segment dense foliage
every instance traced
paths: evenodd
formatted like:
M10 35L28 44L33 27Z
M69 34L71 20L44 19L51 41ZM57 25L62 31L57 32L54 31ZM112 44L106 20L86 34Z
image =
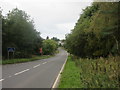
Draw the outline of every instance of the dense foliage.
M31 20L30 16L26 13L23 11L16 8L14 9L7 14L7 16L2 17L2 45L3 43L2 48L3 50L2 51L3 57L6 58L7 56L7 48L10 47L14 47L15 49L15 57L20 58L29 57L33 54L35 54L39 52L39 49L42 45L42 38L40 37L40 33L36 31L35 27L34 29L34 24L33 20Z
M120 71L119 69L120 67L120 57L118 56L114 57L110 57L106 59L105 58L93 59L77 59L73 60L75 61L77 66L79 67L80 73L80 80L82 83L85 89L86 88L120 88L120 73L119 75Z
M71 32L71 33L66 36L66 41L65 46L69 52L77 56L84 57L88 57L93 58L103 56L101 57L105 57L111 54L114 55L120 54L120 29L119 31L120 26L119 19L120 21L119 15L120 17L120 12L119 8L120 4L119 2L95 2L90 6L89 6L85 9L84 9L82 14L81 15L74 28Z
M43 54L47 55L54 54L58 47L58 46L57 42L53 40L48 39L43 41L43 46L42 44L43 48Z

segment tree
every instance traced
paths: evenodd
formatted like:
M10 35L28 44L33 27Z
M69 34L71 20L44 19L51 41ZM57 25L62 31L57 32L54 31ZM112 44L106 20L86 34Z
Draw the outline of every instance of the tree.
M48 55L54 54L57 49L58 45L57 47L58 44L53 40L47 39L49 40L44 40L43 43L42 48L43 46L43 54Z
M57 42L61 40L56 37L54 37L50 39L53 40Z
M65 46L69 52L80 57L88 57L92 58L99 57L101 56L106 57L110 54L115 55L119 54L120 48L120 35L119 25L120 27L118 20L120 20L119 16L120 12L118 8L119 8L120 4L119 2L103 2L105 3L99 2L94 2L92 5L83 10L83 12L80 17L71 33L66 36L66 39Z
M49 39L49 36L47 36L46 39Z
M20 57L18 58L27 57L31 57L31 55L35 53L36 51L37 53L36 49L36 47L38 51L39 48L37 47L41 47L42 43L42 38L40 37L40 33L36 31L35 27L34 29L34 24L33 20L31 20L30 16L26 13L23 11L16 8L14 9L8 13L6 17L3 18L3 22L2 23L3 27L2 28L3 32L2 36L3 38L2 42L3 40L3 56L6 57L7 57L7 47L14 47L16 48L15 57Z

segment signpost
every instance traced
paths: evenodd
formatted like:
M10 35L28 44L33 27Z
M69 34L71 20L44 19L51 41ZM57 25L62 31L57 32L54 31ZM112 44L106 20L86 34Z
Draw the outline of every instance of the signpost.
M9 47L7 48L8 54L8 60L9 58L9 53L12 52L13 54L13 59L14 57L15 48L11 47Z

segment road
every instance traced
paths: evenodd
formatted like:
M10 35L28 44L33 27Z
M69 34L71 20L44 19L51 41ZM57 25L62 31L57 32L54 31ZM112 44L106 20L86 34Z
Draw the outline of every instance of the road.
M59 53L57 54L53 57L46 59L40 60L24 63L8 65L4 65L2 68L3 72L2 70L2 79L0 79L0 82L2 82L2 88L51 88L61 69L67 57L67 52L65 50L61 49L59 49Z

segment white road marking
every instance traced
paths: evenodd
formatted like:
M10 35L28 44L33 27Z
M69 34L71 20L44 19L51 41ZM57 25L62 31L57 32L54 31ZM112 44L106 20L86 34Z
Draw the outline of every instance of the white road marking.
M39 64L33 67L34 68L35 68L41 65Z
M0 82L4 80L5 79L0 79Z
M48 62L45 62L41 64L46 64Z
M27 71L31 69L27 69L25 70L24 70L13 75L18 75Z

